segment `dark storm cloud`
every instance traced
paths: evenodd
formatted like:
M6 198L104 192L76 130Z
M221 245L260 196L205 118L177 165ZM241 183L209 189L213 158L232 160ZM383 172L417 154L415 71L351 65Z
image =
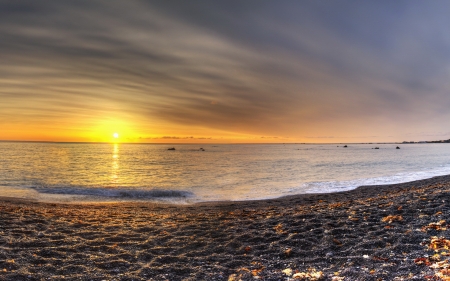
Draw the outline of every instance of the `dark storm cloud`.
M450 61L449 3L442 1L429 2L409 1L210 1L0 1L0 50L2 63L0 67L0 120L13 120L12 115L36 115L44 121L55 116L87 116L117 111L135 115L143 120L162 120L188 126L197 126L226 131L268 135L317 136L337 135L331 129L349 133L353 128L355 137L361 135L360 130L370 125L374 130L365 136L391 134L399 129L403 134L426 131L444 131L448 117Z

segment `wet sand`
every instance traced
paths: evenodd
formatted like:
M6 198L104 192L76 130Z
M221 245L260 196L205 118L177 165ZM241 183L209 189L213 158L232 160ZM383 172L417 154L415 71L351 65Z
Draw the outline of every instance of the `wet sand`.
M139 203L74 205L41 203L7 198L0 198L0 280L254 280L450 280L450 270L446 270L450 244L447 224L450 220L450 175L426 180L394 185L363 187L347 192L317 195L300 195L275 200L208 203L185 206L164 205Z

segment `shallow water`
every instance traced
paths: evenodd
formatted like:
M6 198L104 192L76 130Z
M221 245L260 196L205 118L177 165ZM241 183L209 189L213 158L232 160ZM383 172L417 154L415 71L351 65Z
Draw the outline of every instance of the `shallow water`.
M450 144L406 144L397 149L395 144L352 144L345 148L340 145L320 145L284 144L211 145L96 144L60 143L35 143L1 142L0 147L0 195L34 199L42 201L57 201L72 202L148 200L152 201L182 203L205 201L263 199L303 193L322 193L348 190L364 185L399 183L441 175L450 174ZM167 149L175 146L174 152ZM381 149L373 149L376 145Z

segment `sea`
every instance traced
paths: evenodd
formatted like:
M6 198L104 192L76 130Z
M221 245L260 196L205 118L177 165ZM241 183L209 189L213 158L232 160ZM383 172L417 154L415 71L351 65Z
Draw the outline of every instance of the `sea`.
M235 201L276 198L291 195L310 193L329 193L350 190L360 186L400 183L450 174L450 144L441 143L429 144L346 144L297 144L175 144L69 143L0 142L0 196L15 197L40 201L72 203L145 201L180 204L214 201Z

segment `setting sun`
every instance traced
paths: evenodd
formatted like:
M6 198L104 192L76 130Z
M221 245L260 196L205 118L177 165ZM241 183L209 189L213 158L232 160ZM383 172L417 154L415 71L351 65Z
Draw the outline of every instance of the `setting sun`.
M113 136L113 137L117 139L118 137L119 139L119 134L118 133L114 133Z

